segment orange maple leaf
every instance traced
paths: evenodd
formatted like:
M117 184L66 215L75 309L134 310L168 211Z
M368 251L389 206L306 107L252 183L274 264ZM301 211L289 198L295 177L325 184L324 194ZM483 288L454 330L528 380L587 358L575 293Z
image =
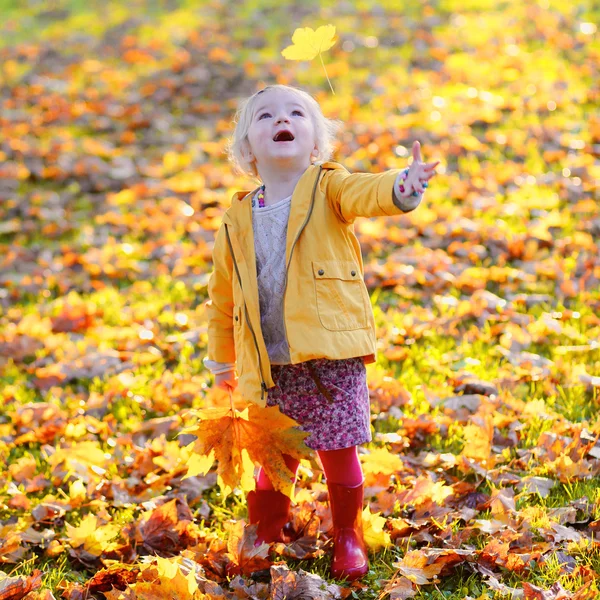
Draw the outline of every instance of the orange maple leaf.
M393 564L406 578L418 585L426 585L437 580L437 576L443 567L443 564L428 564L428 556L419 550L409 552L399 561Z
M186 477L207 473L216 458L218 465L218 473L224 485L232 488L241 483L243 489L253 489L253 471L254 463L261 465L276 489L290 496L293 485L293 473L287 468L282 454L288 454L299 460L310 456L310 450L302 441L309 434L300 430L296 421L282 414L277 407L262 408L252 404L240 412L233 407L223 408L214 408L197 411L200 422L196 425L186 428L181 433L194 434L198 438L188 446L192 450L192 454L187 462L188 470Z

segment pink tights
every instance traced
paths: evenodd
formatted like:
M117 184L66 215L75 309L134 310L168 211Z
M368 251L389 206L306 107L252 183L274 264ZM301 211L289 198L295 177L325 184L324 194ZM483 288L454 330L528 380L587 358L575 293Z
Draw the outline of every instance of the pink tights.
M317 452L323 467L327 481L332 483L336 483L352 487L360 484L363 479L363 475L361 466L357 452L357 445L343 449ZM262 490L272 490L274 489L269 479L261 467L257 476L257 481L256 488ZM288 468L295 474L299 465L299 461L288 455L284 455L284 459Z

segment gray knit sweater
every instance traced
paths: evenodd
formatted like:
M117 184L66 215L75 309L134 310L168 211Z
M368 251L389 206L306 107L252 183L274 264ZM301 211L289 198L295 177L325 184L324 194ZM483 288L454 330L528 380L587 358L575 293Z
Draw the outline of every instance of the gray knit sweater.
M292 195L272 205L261 208L256 204L253 210L253 225L261 322L261 327L271 364L291 364L290 356L284 329L283 312L283 297L286 269L285 258L287 229Z

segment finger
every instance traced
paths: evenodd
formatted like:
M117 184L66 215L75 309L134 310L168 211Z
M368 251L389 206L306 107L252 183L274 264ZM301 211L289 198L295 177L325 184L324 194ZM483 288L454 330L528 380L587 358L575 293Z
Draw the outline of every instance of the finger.
M422 162L421 152L420 147L420 142L416 140L413 144L412 151L414 162Z
M418 179L430 178L437 174L438 173L434 170L430 170L422 169L419 173L418 177L420 178Z
M425 163L424 162L423 167L428 170L434 169L441 161L435 161L437 162Z

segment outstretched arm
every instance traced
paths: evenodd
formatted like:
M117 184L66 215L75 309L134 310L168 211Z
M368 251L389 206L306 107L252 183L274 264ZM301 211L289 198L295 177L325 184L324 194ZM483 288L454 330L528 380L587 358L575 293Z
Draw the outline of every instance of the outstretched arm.
M413 147L413 162L404 183L404 192L400 191L399 178L404 171L397 169L393 169L380 174L362 173L350 173L344 168L329 169L321 181L321 187L334 211L344 222L351 223L358 217L391 216L401 214L417 207L420 198L407 199L413 191L421 194L424 190L421 182L429 179L435 174L433 170L439 161L432 163L423 163L420 159L420 144L416 141ZM394 190L395 186L398 190L400 206L394 200Z

